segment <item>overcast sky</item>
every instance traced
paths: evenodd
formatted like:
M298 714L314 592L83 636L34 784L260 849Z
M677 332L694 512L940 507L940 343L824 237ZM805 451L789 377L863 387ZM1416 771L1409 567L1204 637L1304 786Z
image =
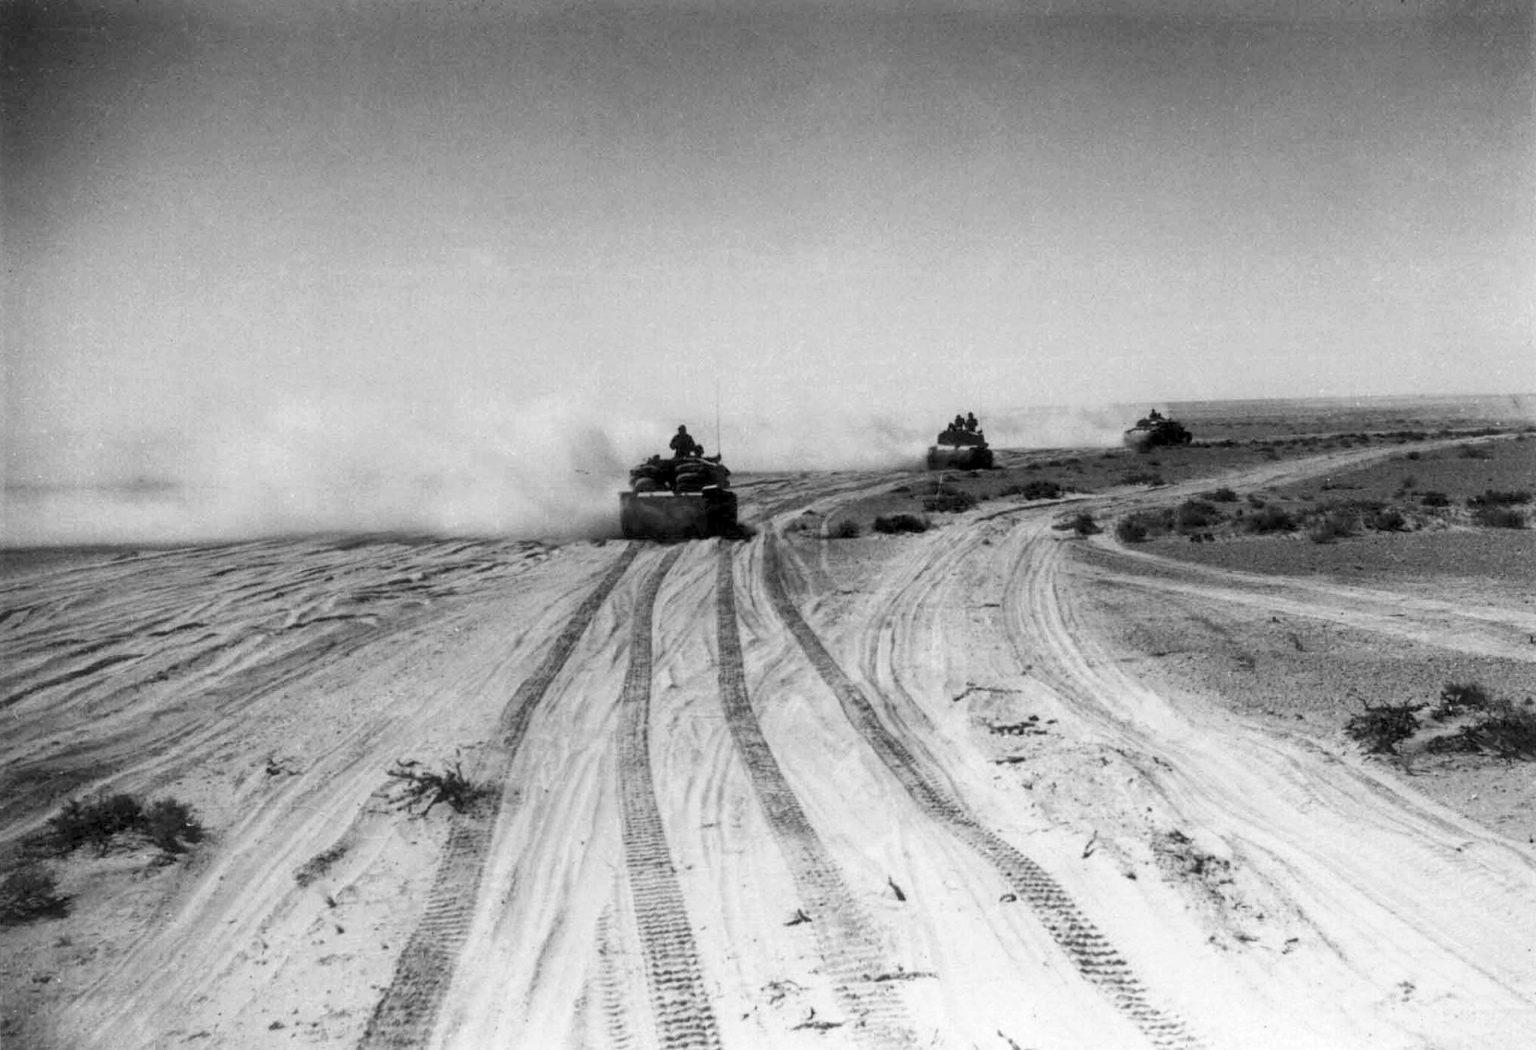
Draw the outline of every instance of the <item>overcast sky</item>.
M165 445L298 427L341 439L409 425L473 442L476 422L595 420L625 461L658 421L726 413L803 425L843 413L933 416L1032 404L1536 390L1536 174L1532 24L1527 3L1328 2L644 3L352 2L348 0L8 1L4 2L3 199L7 478L45 474L65 459L166 457Z

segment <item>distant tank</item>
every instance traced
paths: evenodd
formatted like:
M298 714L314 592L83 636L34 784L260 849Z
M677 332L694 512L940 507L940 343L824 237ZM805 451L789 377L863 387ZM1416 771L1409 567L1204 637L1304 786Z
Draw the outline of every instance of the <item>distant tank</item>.
M938 434L934 445L928 449L926 463L929 470L960 469L990 469L994 462L993 453L986 441L983 432L978 428L950 426Z
M736 494L729 490L729 471L717 457L683 456L671 459L654 456L630 470L630 491L620 493L620 523L625 538L670 541L735 536L739 533Z
M1193 435L1180 423L1159 413L1156 409L1152 409L1147 417L1139 419L1136 426L1124 432L1124 440L1127 446L1137 451L1147 451L1155 447L1189 445Z

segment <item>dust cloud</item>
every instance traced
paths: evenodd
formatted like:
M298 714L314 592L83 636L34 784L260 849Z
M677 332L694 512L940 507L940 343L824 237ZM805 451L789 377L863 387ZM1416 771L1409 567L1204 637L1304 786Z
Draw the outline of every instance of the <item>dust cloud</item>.
M614 536L617 531L616 493L626 486L629 467L653 453L664 453L679 419L599 411L555 397L515 406L465 394L440 401L364 401L337 395L293 400L258 410L223 409L215 418L173 422L157 429L114 433L78 428L12 444L6 451L5 504L0 542L7 546L200 543L299 534L398 532L553 539ZM691 433L737 473L784 470L921 469L923 452L953 412L918 421L873 415L862 418L806 410L796 419L737 413L730 420L689 419ZM1117 443L1126 413L1108 409L1015 409L981 417L995 447L1080 446Z

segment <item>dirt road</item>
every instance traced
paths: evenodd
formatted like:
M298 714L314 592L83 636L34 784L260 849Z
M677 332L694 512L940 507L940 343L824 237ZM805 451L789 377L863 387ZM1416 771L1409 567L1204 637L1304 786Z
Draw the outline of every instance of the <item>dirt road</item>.
M156 869L129 855L75 861L69 937L42 923L4 933L19 960L50 977L38 993L18 966L7 969L7 1000L38 1007L11 1031L23 1042L57 1046L690 1047L1482 1047L1518 1045L1536 1023L1536 853L1434 804L1356 754L1247 721L1213 696L1148 684L1078 598L1106 582L1151 601L1169 592L1219 618L1231 606L1330 620L1413 644L1536 662L1530 613L1155 561L1098 537L1093 547L1052 527L1063 506L991 503L920 536L827 542L788 523L899 479L866 472L834 479L783 476L742 494L761 532L740 545L272 544L81 564L14 579L5 586L4 789L17 800L0 845L36 827L60 793L95 788L168 793L194 802L215 835L188 863ZM479 809L410 819L382 797L394 759L441 764L458 756L470 777L495 789ZM1105 517L1152 497L1125 489L1074 503ZM1334 469L1356 453L1265 466L1265 478Z

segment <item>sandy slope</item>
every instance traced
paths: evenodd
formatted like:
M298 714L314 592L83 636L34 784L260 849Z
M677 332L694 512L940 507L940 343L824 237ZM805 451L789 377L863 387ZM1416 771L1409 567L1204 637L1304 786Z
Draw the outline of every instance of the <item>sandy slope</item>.
M72 918L4 930L8 1046L838 1047L1514 1047L1536 1021L1536 855L1427 800L1372 764L1234 715L1218 696L1144 680L1081 596L1108 583L1151 603L1170 592L1217 617L1229 607L1324 618L1404 643L1532 661L1529 612L1162 563L1103 542L1091 560L1052 523L1063 508L988 505L923 536L830 543L782 527L809 505L824 511L895 478L865 472L833 479L773 477L743 495L764 528L742 545L272 545L177 553L42 572L5 585L5 787L24 804L8 810L0 843L34 828L60 793L94 787L172 793L197 805L216 835L188 863L153 869L144 852L70 861L65 885L78 894ZM496 794L476 812L409 819L381 797L396 757L443 764L456 756ZM1373 454L1357 451L1252 469L1232 484L1333 470ZM1090 498L1101 515L1149 497L1127 490Z

